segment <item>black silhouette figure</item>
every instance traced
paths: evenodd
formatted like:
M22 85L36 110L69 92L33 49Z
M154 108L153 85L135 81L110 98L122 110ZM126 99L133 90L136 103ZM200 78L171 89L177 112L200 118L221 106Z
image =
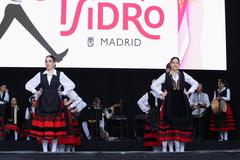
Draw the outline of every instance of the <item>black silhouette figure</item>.
M25 12L20 4L8 4L6 8L5 9L5 14L3 19L0 25L0 40L9 27L14 19L15 17L21 25L40 43L51 55L55 57L57 62L60 62L67 53L68 51L68 49L66 49L63 53L57 54L53 49L46 41L35 27Z

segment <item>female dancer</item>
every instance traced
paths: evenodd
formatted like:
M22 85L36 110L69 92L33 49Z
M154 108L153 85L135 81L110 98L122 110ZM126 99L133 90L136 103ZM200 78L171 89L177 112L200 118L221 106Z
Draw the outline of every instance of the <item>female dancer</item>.
M52 152L56 152L58 137L66 136L66 121L64 115L63 107L63 103L60 98L62 95L66 95L72 91L75 87L74 83L62 72L55 70L56 60L54 56L50 55L45 58L45 62L46 70L41 72L40 72L27 82L25 88L34 94L39 97L39 105L36 109L33 115L32 126L30 131L30 135L37 138L42 140L43 151L46 152L48 151L48 140L52 140ZM62 85L64 89L62 92L59 90ZM40 85L40 88L37 92L36 87Z
M146 113L146 120L144 134L144 146L147 147L152 147L154 153L159 151L161 142L158 141L158 129L159 117L159 113L161 102L160 98L155 95L157 94L152 91L149 92L145 93L138 101L137 103L141 110L145 113ZM153 83L157 80L153 78L152 83Z
M173 151L173 140L175 143L175 150L178 152L184 152L185 148L185 142L190 142L192 137L191 124L191 112L189 103L187 98L189 94L194 92L198 86L198 82L190 76L184 72L179 70L180 61L178 57L172 57L170 63L171 69L169 73L165 73L160 76L151 86L152 90L160 95L164 97L164 102L162 110L160 116L160 122L159 137L160 141L164 142L168 141L169 149L171 151ZM187 91L184 90L184 86L185 82L189 83L192 87ZM165 87L163 92L162 90L162 86L165 82Z

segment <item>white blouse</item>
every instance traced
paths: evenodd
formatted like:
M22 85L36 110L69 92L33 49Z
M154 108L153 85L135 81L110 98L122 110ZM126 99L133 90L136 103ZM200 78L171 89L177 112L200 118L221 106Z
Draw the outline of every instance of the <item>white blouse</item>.
M148 92L146 93L139 99L137 103L140 108L144 113L148 113L149 110L149 108L150 110L148 101L149 97L149 93ZM158 104L157 97L155 93L151 91L151 92L155 98L155 104L157 107Z
M62 93L63 95L67 95L69 93L75 88L75 84L62 72L60 72L60 76L59 79L61 84L64 88L64 91ZM40 72L37 74L31 79L26 83L25 88L27 90L33 93L33 94L37 91L36 88L40 83L40 76L41 72ZM47 70L42 74L47 74L47 78L49 85L51 81L53 75L57 75L57 71L55 69L54 72L52 74L48 73Z
M87 103L83 102L82 98L80 98L76 92L72 90L71 92L67 94L68 97L73 100L73 102L70 106L70 108L72 108L77 107L79 111L80 112L85 106L86 108L86 104Z
M226 92L227 92L226 97L221 97L222 99L226 101L230 101L230 97L231 93L229 88L223 87L220 91L220 93L224 91L226 89L227 89ZM217 95L216 91L214 91L214 98L212 99L216 99Z
M77 104L76 108L76 112L79 112L87 106L87 105L83 100L82 102Z
M151 86L151 89L159 95L161 95L162 91L163 93L162 88L162 84L166 82L165 81L166 73L162 74ZM191 76L184 72L183 72L185 80L185 82L189 83L191 86L191 87L188 91L189 93L193 93L197 88L198 86L198 82L191 77ZM176 81L178 81L179 77L179 74L176 74L176 76L172 78Z

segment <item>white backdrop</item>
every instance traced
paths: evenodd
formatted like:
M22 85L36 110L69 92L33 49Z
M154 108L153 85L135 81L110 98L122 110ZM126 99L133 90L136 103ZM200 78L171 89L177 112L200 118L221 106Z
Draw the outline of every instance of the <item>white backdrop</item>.
M69 35L65 36L61 35L61 31L66 31L70 29L73 23L78 3L82 0L67 0L67 5L66 24L61 24L62 7L61 0L48 0L42 1L28 0L24 0L21 5L34 25L57 53L61 53L68 47L69 51L65 58L57 65L61 67L88 68L145 68L149 69L158 68L165 68L166 64L172 56L179 56L178 13L178 7L177 0L147 0L143 1L129 0L100 0L96 1L88 0L84 2L79 19L76 30ZM226 69L225 21L225 17L221 17L225 15L224 0L211 0L211 2L204 4L203 8L205 19L203 23L203 34L200 41L208 40L201 44L201 53L203 62L200 66L194 66L188 65L188 62L184 62L183 68L198 69L218 69L222 70ZM0 41L0 57L1 55L0 67L40 67L44 66L44 57L49 54L25 29L15 19ZM105 2L116 8L113 10L119 14L116 26L110 29L104 30L98 29L99 18L98 15L98 4ZM129 16L133 16L141 10L141 15L138 20L143 29L148 33L155 35L160 35L160 39L152 39L143 35L133 22L128 22L129 26L128 30L123 30L123 21L124 17L123 6L132 4L141 8L137 11L132 7L129 8ZM161 8L164 14L164 20L163 25L157 28L150 28L144 20L144 16L146 9L153 6L156 8ZM114 17L113 11L110 7L105 7L102 16L104 25L110 24L117 16ZM155 24L162 18L155 9L150 14L150 23ZM4 15L4 10L9 1L0 1L0 23ZM207 63L213 63L207 57L213 58L217 56L221 64L211 66L204 63L204 57ZM92 25L92 29L88 29L89 20L88 8L92 8L93 14ZM131 45L125 45L121 43L128 40L137 42L137 46ZM88 40L92 36L94 40L94 45L90 48ZM210 51L216 50L216 51L209 56ZM117 42L121 44L118 47ZM216 34L219 37L215 38ZM188 59L189 63L192 60Z

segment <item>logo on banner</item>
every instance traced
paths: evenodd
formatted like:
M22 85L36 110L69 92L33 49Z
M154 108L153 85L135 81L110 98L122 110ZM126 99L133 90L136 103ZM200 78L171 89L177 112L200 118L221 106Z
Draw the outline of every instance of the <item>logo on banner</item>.
M94 45L94 37L88 37L88 47L93 47Z

